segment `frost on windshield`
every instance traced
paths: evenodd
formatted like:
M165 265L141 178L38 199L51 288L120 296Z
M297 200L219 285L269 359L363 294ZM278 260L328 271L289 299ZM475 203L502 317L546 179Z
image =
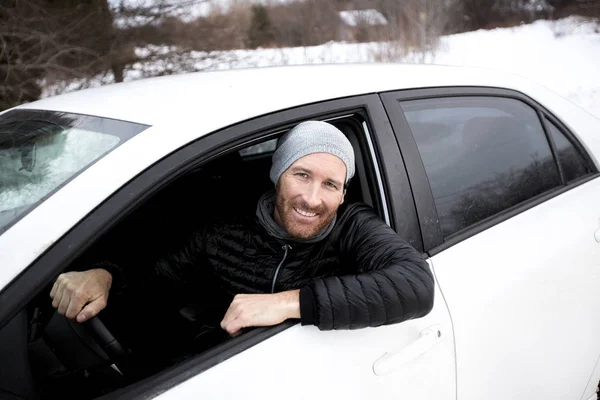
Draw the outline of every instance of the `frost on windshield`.
M85 115L51 111L16 109L0 115L0 234L66 183L97 160L132 137L148 128L149 126L130 122Z
M33 143L16 147L0 149L0 212L18 209L35 203L100 156L118 144L120 139L114 136L74 128L56 134L43 137Z
M38 140L28 148L13 148L0 151L0 211L5 211L35 203L43 197L104 153L119 144L119 137L93 132L72 129L67 131Z
M40 129L41 133L33 135L17 131L7 132L2 132L5 136L0 147L0 234L13 221L95 160L119 144L121 139L117 136L75 128L58 129L54 124L51 129Z

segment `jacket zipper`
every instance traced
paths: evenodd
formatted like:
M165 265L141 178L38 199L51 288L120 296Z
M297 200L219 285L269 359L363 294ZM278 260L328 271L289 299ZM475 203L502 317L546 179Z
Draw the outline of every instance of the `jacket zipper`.
M284 254L282 259L276 269L273 279L272 284L271 293L275 293L275 286L276 282L280 269L282 266L287 256L288 252L288 250L291 250L291 246L287 244L286 244L282 246L283 251L284 249Z

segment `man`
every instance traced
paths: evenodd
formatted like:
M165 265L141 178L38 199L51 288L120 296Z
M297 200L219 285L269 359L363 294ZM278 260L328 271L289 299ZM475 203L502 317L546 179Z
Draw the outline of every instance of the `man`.
M355 171L353 149L345 135L331 124L318 121L307 121L298 125L283 136L274 154L270 176L277 190L265 194L259 201L255 218L244 222L228 222L199 228L181 249L162 258L149 270L153 278L202 285L209 275L212 284L226 295L229 306L219 325L233 337L247 327L275 325L291 318L300 320L303 325L316 325L320 330L351 329L395 323L426 315L433 306L434 282L428 266L419 253L396 234L366 205L354 204L338 209L344 202L345 188ZM128 272L121 266L102 264L103 268L96 268L83 272L71 272L60 275L50 293L55 308L66 317L82 322L97 315L106 305L114 274L120 286L143 286L144 278ZM190 271L210 271L201 281L190 278Z

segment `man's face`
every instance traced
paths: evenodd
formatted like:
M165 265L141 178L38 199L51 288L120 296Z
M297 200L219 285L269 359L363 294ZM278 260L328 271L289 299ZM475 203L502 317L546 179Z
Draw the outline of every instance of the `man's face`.
M314 153L301 158L295 162L281 175L277 184L277 191L274 217L276 222L287 230L292 237L303 239L311 238L326 227L333 219L339 206L344 202L344 185L346 174L346 167L343 161L337 157L327 153Z

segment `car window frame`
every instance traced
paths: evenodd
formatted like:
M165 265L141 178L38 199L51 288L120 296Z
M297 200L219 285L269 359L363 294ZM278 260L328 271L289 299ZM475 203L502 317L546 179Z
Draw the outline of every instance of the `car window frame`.
M104 234L144 201L170 182L196 167L228 151L276 136L301 121L314 118L327 119L362 112L370 134L381 180L380 185L392 228L398 227L401 233L422 243L415 207L401 154L380 98L375 94L367 94L305 105L261 116L221 129L190 142L170 155L156 162L109 197L99 206L77 224L64 236L58 240L0 292L0 330L56 277L66 265L70 264ZM190 378L274 335L298 323L298 321L288 321L280 325L268 328L258 328L218 346L181 364L166 369L154 376L106 395L100 398L117 398L152 397ZM373 164L373 160L365 154L365 164Z
M382 100L406 163L406 168L415 200L423 241L424 250L430 257L489 228L561 194L598 176L598 171L590 156L582 144L560 119L535 100L518 91L504 88L464 86L466 87L446 87L389 91L380 93ZM504 210L457 232L445 238L443 234L428 177L412 131L399 103L404 101L443 98L445 97L485 97L506 98L520 101L533 108L542 127L559 173L561 184L558 186ZM545 118L553 122L579 152L592 172L571 182L566 182L562 168L558 159L555 144L550 134Z
M595 164L583 145L576 137L566 126L562 121L550 113L538 109L538 118L540 118L544 131L549 141L554 159L557 164L562 183L567 186L578 185L581 180L586 180L589 175L594 176L598 171ZM566 177L563 168L563 164L560 160L554 139L550 131L550 127L548 121L553 124L560 133L570 142L586 164L590 170L590 174L581 176L569 182Z

